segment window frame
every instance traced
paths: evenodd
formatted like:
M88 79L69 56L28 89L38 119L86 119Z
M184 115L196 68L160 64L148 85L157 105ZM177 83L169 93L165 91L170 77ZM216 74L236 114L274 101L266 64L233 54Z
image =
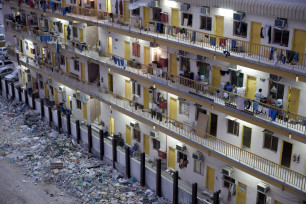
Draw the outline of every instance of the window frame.
M72 34L73 38L78 38L78 27L72 26Z
M223 188L229 188L230 187L230 183L235 184L235 179L229 176L227 176L223 174L222 181L223 179L222 186L223 184Z
M243 38L247 38L248 34L248 23L236 21L233 21L233 36L235 36ZM246 30L244 34L244 32L238 33L237 30L239 26L239 22L240 24L244 24L246 26Z
M65 63L65 56L61 55L60 56L60 65L65 65L66 61Z
M140 142L141 138L141 134L140 130L139 130L135 128L134 127L133 134L133 139L137 141L138 142Z
M275 136L272 135L274 134L264 133L263 138L264 136L263 141L263 149L267 149L276 153L277 153L278 149L278 142L279 138ZM267 147L266 144L266 139L269 139L266 137L270 137L270 147ZM275 140L276 138L276 149L273 149L273 139Z
M74 70L76 71L80 71L80 62L76 60L74 62Z
M154 138L152 138L152 148L157 151L160 149L160 141ZM157 148L156 146L157 144Z
M204 163L200 160L194 159L194 163L193 172L194 172L203 176L204 174ZM197 163L199 163L198 166L199 164L200 168L199 172L197 171L196 166Z
M288 47L290 38L290 31L288 30L283 30L276 27L273 27L272 35L273 37L273 44L276 44L281 46ZM287 44L284 44L283 42L283 38L284 32L287 32L288 33L288 37ZM280 42L277 42L275 41L276 37L276 31L280 31L281 33Z
M198 29L210 31L212 30L212 17L208 16L202 16L201 14L200 19L200 28ZM205 18L205 27L202 28L203 21ZM207 25L208 25L208 20L210 20L210 30Z
M183 12L181 14L181 26L183 26L192 27L193 21L193 14L189 13ZM185 20L187 16L188 21L187 19L187 25L184 25L184 18ZM190 15L191 17L191 21L189 21Z
M82 102L80 100L76 99L76 105L77 109L80 109L81 111L82 107Z
M240 124L240 123L234 120L227 119L227 133L230 134L237 136L239 136ZM229 130L230 124L228 123L233 122L233 128L232 130L234 131L230 132Z

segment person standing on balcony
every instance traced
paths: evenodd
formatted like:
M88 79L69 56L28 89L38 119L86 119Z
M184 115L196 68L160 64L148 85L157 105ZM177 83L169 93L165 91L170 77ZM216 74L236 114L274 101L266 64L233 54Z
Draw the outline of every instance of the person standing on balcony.
M261 87L258 91L258 92L255 93L255 101L260 102L260 99L264 97L262 94L262 90Z

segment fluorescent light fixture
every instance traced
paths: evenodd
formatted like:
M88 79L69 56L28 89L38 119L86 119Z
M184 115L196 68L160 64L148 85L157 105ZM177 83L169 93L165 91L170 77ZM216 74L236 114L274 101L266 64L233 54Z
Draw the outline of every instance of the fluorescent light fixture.
M225 118L230 120L235 121L238 119L229 115L228 114Z
M229 17L233 17L233 13L234 11L230 9L219 8L219 14L223 15L221 16Z

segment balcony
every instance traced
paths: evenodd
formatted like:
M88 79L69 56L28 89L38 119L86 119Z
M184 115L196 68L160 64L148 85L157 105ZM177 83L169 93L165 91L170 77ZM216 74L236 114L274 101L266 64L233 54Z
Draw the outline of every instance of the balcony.
M176 95L182 93L187 96L195 97L200 99L203 104L206 100L206 105L215 104L219 106L224 110L246 115L252 118L258 118L263 123L268 123L276 125L279 128L291 130L303 135L301 140L303 143L306 130L306 116L288 112L288 111L263 103L254 101L248 98L240 96L234 93L225 91L216 87L197 81L185 78L181 76L174 76L170 73L143 64L139 67L123 66L114 63L114 61L109 58L114 57L121 59L128 60L118 56L112 55L97 49L93 47L89 47L80 49L83 44L79 44L44 32L29 28L27 28L21 25L6 21L6 28L14 32L14 34L18 34L22 31L27 36L29 35L39 43L39 35L49 35L51 40L48 43L50 49L52 44L55 51L57 40L60 44L65 46L65 49L60 49L61 52L68 52L69 54L74 56L76 54L81 57L85 57L96 63L111 67L120 72L120 74L139 77L147 82L159 84L161 89L166 89ZM243 106L241 109L241 104L248 100L250 107L248 108ZM257 106L266 111L258 112L255 110ZM277 113L274 117L270 117L270 110ZM45 43L42 44L44 47ZM224 97L226 95L229 97Z
M39 69L33 59L28 56L19 53L21 64L37 72L45 75L73 89L77 89L107 104L111 105L111 107L141 122L151 126L155 126L159 130L192 146L201 150L205 149L211 152L211 154L220 158L225 162L233 161L238 168L242 165L250 170L251 174L254 173L264 174L269 179L276 180L279 182L284 183L302 193L306 193L306 176L261 157L234 145L226 142L181 122L170 118L166 115L162 114L162 118L158 118L152 117L150 109L135 109L134 102L114 93L109 91L105 88L101 88L94 84L82 82L70 77L68 74L60 71L55 71L57 69L41 61ZM8 48L8 53L9 57L16 61L16 53L12 48Z
M227 50L230 54L229 58L236 60L242 60L255 69L259 66L268 67L274 69L274 74L278 74L275 70L284 71L294 79L296 75L292 75L293 72L305 77L306 61L305 53L296 53L299 59L290 61L275 59L273 53L282 53L285 55L292 51L263 45L256 44L245 41L214 35L206 33L178 27L174 27L168 24L163 23L164 25L163 29L157 32L151 27L156 27L156 24L163 22L151 21L146 22L146 28L143 24L143 19L123 16L122 15L112 14L94 9L82 8L74 6L69 6L69 12L63 17L62 10L52 10L47 8L47 11L53 13L53 16L59 18L65 18L70 17L76 20L85 22L86 23L94 23L99 26L103 26L118 29L124 31L124 35L129 35L136 37L134 34L142 34L137 36L138 38L148 40L154 38L160 40L164 43L171 42L171 46L180 45L185 47L181 49L189 49L196 53L199 50L205 51L205 55L212 57L216 54L224 56L223 52ZM19 0L12 0L9 5L16 5ZM29 7L26 3L20 3L24 7ZM224 57L219 60L228 60Z

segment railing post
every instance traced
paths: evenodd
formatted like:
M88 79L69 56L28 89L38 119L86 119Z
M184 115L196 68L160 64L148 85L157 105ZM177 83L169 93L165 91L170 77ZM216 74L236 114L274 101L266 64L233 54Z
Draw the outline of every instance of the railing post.
M173 177L173 204L178 204L178 171L175 171Z
M61 119L61 114L60 110L57 110L57 114L58 128L58 132L61 133L62 124Z
M116 168L116 165L115 165L117 161L117 146L116 142L117 144L116 138L113 138L112 141L112 147L113 161L113 168Z
M197 204L197 183L193 183L192 186L192 204Z
M43 120L44 116L44 100L42 99L40 99L40 103L41 117ZM20 94L21 97L21 91L19 90L21 90L19 86L18 89L18 91Z
M5 84L6 96L7 100L9 97L9 93L8 86L8 82L9 81L5 80Z
M76 139L78 144L80 144L81 135L80 134L80 121L78 120L76 120L76 129L77 139Z
M125 147L125 156L126 170L126 177L129 178L131 177L130 172L130 149L127 145L127 147Z
M159 157L156 161L156 192L157 196L159 196L160 198L161 194L161 160Z
M88 139L88 152L91 153L92 153L92 130L91 125L87 125Z
M25 104L28 105L29 105L28 102L28 95L27 90L24 91L25 99Z
M49 125L51 128L52 124L52 113L51 106L48 106L48 111L49 121Z
M14 82L11 82L12 95L12 99L15 99L15 93L14 86Z
M141 154L141 163L140 168L141 166L140 173L141 173L140 180L141 186L145 186L145 154L143 151Z

